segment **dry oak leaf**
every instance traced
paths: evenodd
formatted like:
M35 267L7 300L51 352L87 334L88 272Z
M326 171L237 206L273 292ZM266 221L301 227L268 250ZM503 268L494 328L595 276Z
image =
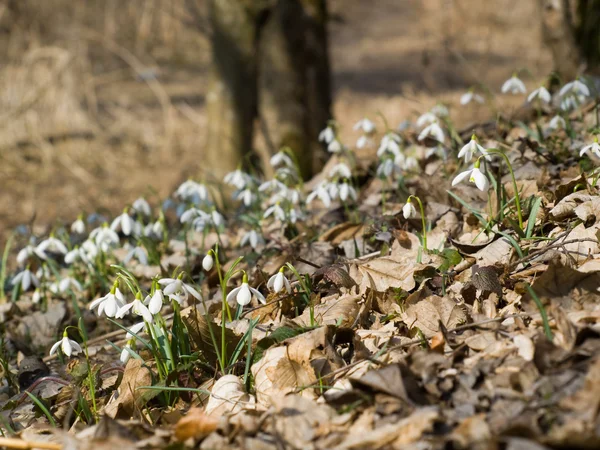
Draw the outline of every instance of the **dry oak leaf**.
M579 191L566 196L555 206L550 211L550 215L553 220L560 221L573 216L576 208L579 205L590 201L594 198L588 194L587 191Z
M246 393L242 382L236 375L224 375L215 382L211 391L210 397L205 409L205 413L209 416L219 416L228 413L235 413L243 409L253 408L255 404L254 397Z
M406 311L401 317L404 323L411 328L419 328L426 338L432 338L439 330L439 321L448 329L451 329L461 324L466 323L468 318L464 309L453 300L447 297L441 297L433 295L409 306Z
M201 439L207 436L211 433L216 430L219 422L218 418L209 416L200 408L191 408L186 415L179 420L175 427L175 436L178 441L184 441L190 438Z
M113 419L120 415L126 418L131 417L135 410L140 410L145 401L149 400L153 396L159 391L143 390L138 389L140 386L152 386L152 373L150 369L144 365L144 361L137 359L130 359L127 364L124 371L123 378L117 391L118 395L110 400L104 408L104 413Z
M420 245L418 238L413 233L405 233L408 239L403 239L402 243L395 241L388 256L378 257L363 263L357 263L350 266L350 275L355 281L359 287L359 292L364 293L371 285L369 274L373 281L376 291L383 292L390 288L400 288L406 291L414 289L416 285L414 278L415 273L431 264L436 265L441 264L441 258L435 255L422 254L422 264L416 263Z
M315 322L320 325L337 325L343 327L350 327L354 324L359 313L360 307L359 303L362 299L362 295L346 295L339 297L337 295L329 299L324 299L324 302L314 307L312 313ZM311 326L311 311L307 307L304 312L293 321L303 326Z

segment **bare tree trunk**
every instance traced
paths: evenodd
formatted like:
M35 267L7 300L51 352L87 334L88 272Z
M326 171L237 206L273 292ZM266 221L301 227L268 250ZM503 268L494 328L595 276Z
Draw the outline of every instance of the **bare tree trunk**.
M552 53L555 69L566 81L575 78L578 74L582 61L575 37L571 11L568 0L540 0L543 36L545 42L549 47Z
M576 22L575 37L581 53L586 63L587 70L593 72L597 72L600 67L600 0L578 0L577 5L576 14L577 18Z
M244 157L252 148L254 121L257 109L256 85L257 81L256 47L257 31L257 22L255 16L245 0L209 0L209 18L212 28L211 39L212 61L206 98L206 104L208 120L206 148L204 154L205 169L209 169L212 175L220 178L225 173L234 169L242 162Z

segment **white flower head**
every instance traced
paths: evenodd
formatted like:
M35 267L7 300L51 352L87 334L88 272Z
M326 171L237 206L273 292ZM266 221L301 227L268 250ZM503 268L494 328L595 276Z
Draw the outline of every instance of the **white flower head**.
M30 271L28 267L13 277L11 284L13 287L20 284L22 292L28 291L31 286L39 287L40 283L38 277L34 273Z
M566 123L565 119L561 116L559 115L555 115L550 121L547 127L551 130L556 130L560 128L565 129L566 127Z
M342 152L343 148L343 146L341 143L338 139L333 139L328 145L327 150L331 153L338 153Z
M399 135L393 132L387 132L383 137L381 141L377 152L377 156L381 158L386 153L390 153L395 156L399 155L401 152L400 145L401 139Z
M57 282L52 283L49 288L51 292L56 293L65 293L70 290L80 292L84 289L83 288L79 281L71 277L66 277Z
M114 318L121 307L122 308L126 303L123 295L117 286L117 282L116 281L110 292L106 295L95 300L89 305L89 309L92 310L97 307L98 308L97 312L100 317L104 313L107 317Z
M93 240L96 247L96 251L101 250L102 252L106 252L112 248L119 246L120 240L118 234L106 224L104 226L94 229L90 234L89 238ZM85 242L82 246L82 248L85 248ZM88 244L88 249L85 250L91 249Z
M251 248L256 249L260 245L264 245L265 241L261 233L253 229L254 230L250 230L244 234L240 241L240 246L243 247L249 244Z
M421 128L432 123L437 121L439 119L438 118L434 113L430 112L426 112L419 117L416 122L417 128Z
M345 202L349 199L356 201L357 197L357 195L356 191L353 186L352 186L346 181L345 181L339 185L339 195L341 202Z
M76 220L72 223L70 228L72 233L79 234L79 235L84 234L86 230L86 226L84 221L83 220L82 216L79 216L77 220Z
M327 144L331 143L335 138L335 132L331 125L328 125L327 127L320 132L318 138L320 142L323 142Z
M148 254L146 248L139 246L134 247L127 253L122 262L126 265L134 258L138 260L140 264L145 266L148 265Z
M463 172L459 174L454 178L452 182L452 186L455 186L461 182L468 179L470 182L475 184L479 190L486 193L489 187L489 183L488 179L486 175L480 171L479 164L479 158L475 163L474 168Z
M440 143L443 143L445 139L445 136L443 131L439 124L436 120L423 129L419 135L417 140L422 141L427 137L431 137Z
M559 94L562 98L567 95L570 95L578 97L590 97L590 91L587 85L578 79L570 82L566 84L560 89Z
M42 251L32 245L28 245L20 250L17 255L16 259L19 265L24 265L30 257L34 256L34 255L43 260L47 260L47 256L44 251Z
M580 152L580 157L581 157L585 154L589 155L590 151L595 157L600 159L600 146L598 138L598 136L595 136L594 141L590 144L586 146L583 147Z
M418 217L418 214L414 205L411 201L411 197L410 196L402 209L403 216L405 219L409 219Z
M316 198L319 198L325 207L328 208L330 207L332 199L330 195L330 192L328 188L328 184L326 181L322 181L322 182L318 184L314 190L308 195L306 199L306 203L309 204Z
M339 163L335 165L334 165L330 171L329 173L329 177L332 178L351 178L352 174L350 167L347 164L343 163Z
M263 218L267 218L271 216L272 216L277 220L282 221L280 222L285 222L286 218L286 214L282 207L281 207L279 203L275 203L275 204L269 207L265 212L263 216Z
M239 169L236 170L225 175L224 180L225 183L234 187L240 190L246 188L246 186L252 182L252 177L248 174Z
M248 285L248 280L247 275L244 271L242 285L238 287L233 289L226 297L226 301L229 302L235 299L239 305L244 306L250 303L253 296L255 296L259 302L266 305L266 301L263 295L257 290L253 288Z
M69 339L66 330L65 330L63 334L63 338L54 344L51 349L48 355L53 355L58 350L59 346L65 356L70 357L74 353L76 354L82 352L82 348L76 341Z
M162 308L164 301L164 295L162 289L155 289L155 290L151 297L149 294L144 300L144 306L145 304L152 315L157 314Z
M201 295L190 285L183 282L180 274L180 277L176 279L172 278L164 278L157 281L160 285L164 286L163 291L168 298L175 301L180 305L187 300L190 295L198 300L201 300Z
M485 100L482 96L476 93L472 90L469 90L469 91L461 96L460 100L460 104L464 106L472 102L473 101L477 103L483 104Z
M267 283L267 287L276 293L280 292L284 287L289 295L291 292L291 286L289 280L285 277L284 272L284 267L281 267L279 271L269 279Z
M209 251L203 259L202 262L202 266L204 270L208 272L212 269L214 264L214 260L212 254L212 250L209 250Z
M462 147L458 154L458 158L464 157L466 163L472 160L474 154L477 152L481 153L488 161L491 161L492 159L491 155L487 151L487 150L480 145L475 134L473 134L469 143L468 143Z
M375 124L367 118L363 118L363 119L359 121L353 126L353 130L358 131L356 130L360 130L364 133L368 135L374 133L375 131Z
M501 91L504 94L508 93L515 94L526 94L526 88L524 84L515 74L510 79L506 80L502 86Z
M147 217L151 216L151 208L149 204L143 197L140 197L134 201L132 205L132 209L136 212L143 215Z
M121 363L126 364L130 358L132 354L131 345L132 345L129 341L123 348L120 355L120 359Z
M51 236L44 240L37 246L36 250L37 250L36 254L44 254L48 251L56 253L65 254L68 252L67 248L63 242L51 235Z
M139 292L135 299L131 303L121 306L114 317L118 318L122 318L131 310L135 314L142 317L145 322L151 323L153 320L153 316L146 305L142 302Z
M178 187L175 194L179 198L184 201L188 201L196 204L208 202L208 191L206 187L202 184L196 182L192 180L187 180Z
M551 95L548 91L544 86L540 86L539 88L530 93L527 99L528 102L530 103L537 99L542 102L548 104L551 102Z
M275 168L280 166L284 166L290 168L295 169L295 165L292 159L286 152L282 150L273 155L270 159L271 166Z
M122 214L116 217L112 222L110 226L111 229L116 232L121 231L124 235L129 236L134 232L134 221L128 213L128 209L126 207Z

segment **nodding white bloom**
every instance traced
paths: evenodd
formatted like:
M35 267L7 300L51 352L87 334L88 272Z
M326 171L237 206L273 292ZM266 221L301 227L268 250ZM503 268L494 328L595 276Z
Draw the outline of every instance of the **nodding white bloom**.
M429 136L441 143L443 143L445 138L444 132L436 120L423 129L419 135L417 140L421 141L425 139L425 138Z
M202 262L202 266L204 270L208 272L209 271L213 268L214 262L211 251L209 251L203 259Z
M351 170L345 163L339 163L335 165L334 165L330 171L329 173L329 177L332 178L337 178L335 177L344 178L351 178L352 175Z
M233 186L238 189L243 189L252 182L252 177L248 174L239 169L236 170L225 175L224 182L229 185Z
M77 220L74 221L71 225L70 229L72 233L79 234L84 234L86 230L86 226L81 216L79 216Z
M157 314L162 308L164 300L164 295L162 289L156 289L151 297L148 294L144 300L144 306L145 304L152 315Z
M449 111L447 107L441 103L437 103L430 111L438 117L446 117L449 115Z
M477 94L472 90L471 90L461 96L460 100L460 104L464 106L474 101L477 103L483 104L485 100L481 95Z
M379 177L387 178L394 174L399 173L401 169L400 165L396 164L395 159L387 158L381 162L377 168L376 175ZM398 155L401 156L403 155Z
M45 254L48 251L56 253L66 254L68 250L67 249L63 242L51 235L51 236L41 242L36 248L41 254Z
M209 214L204 211L194 207L191 207L181 214L180 219L180 223L186 223L191 222L199 217L206 221L210 220Z
M275 178L274 179L264 182L259 186L258 190L261 192L276 192L285 191L288 187L283 183Z
M136 212L143 215L147 217L151 216L151 208L149 204L143 197L140 197L134 201L132 205L132 209Z
M213 209L210 215L210 219L212 223L216 228L220 228L224 223L224 219L222 215L215 209Z
M318 139L320 142L324 142L327 144L331 143L335 138L335 132L331 126L327 126L326 128L322 130L319 134Z
M66 293L70 289L76 291L81 292L83 289L82 285L75 279L71 277L66 277L57 282L53 282L55 283L50 284L49 288L51 292L56 293Z
M79 252L81 259L86 262L91 263L95 259L98 254L98 248L96 244L92 241L88 239L82 245Z
M363 119L358 121L353 127L353 130L357 131L358 130L362 130L363 133L368 134L375 132L375 127L374 123L367 118L363 118Z
M83 256L81 250L77 245L75 248L71 250L64 256L64 260L66 264L70 265L79 260L83 260Z
M539 88L530 93L527 99L527 101L531 103L531 102L535 100L536 98L545 103L548 104L551 102L551 95L548 91L544 86L540 86Z
M153 223L148 223L144 228L143 232L144 236L153 239L161 240L162 236L162 232L164 231L164 226L162 220L158 220Z
M286 216L285 212L278 202L268 208L265 212L263 216L264 218L268 218L269 216L273 215L274 218L283 222L286 218Z
M145 325L145 322L141 322L133 325L128 328L128 330L126 334L126 338L124 338L128 340L131 339L143 329Z
M416 209L414 205L411 201L411 200L410 196L402 209L403 217L406 219L414 218L418 217L418 215Z
M94 242L97 248L106 253L110 248L118 246L120 242L119 236L114 230L110 228L105 224L104 226L94 229L90 234L89 238L94 240Z
M306 201L309 205L315 198L319 198L325 207L328 208L330 207L332 199L329 189L329 185L326 181L322 181L322 182L318 184L314 190L308 195Z
M349 199L356 201L357 197L357 195L356 191L353 186L352 186L347 182L345 181L339 185L339 196L341 201L344 202Z
M327 149L330 153L338 153L342 151L343 150L343 146L339 140L335 139L329 143Z
M586 146L581 149L580 153L580 157L591 152L595 157L600 158L600 146L598 138L598 136L595 136L593 143Z
M270 163L272 167L277 167L282 165L291 168L295 168L295 165L291 157L287 153L283 151L279 151L270 158Z
M269 279L267 283L267 287L276 293L280 292L284 288L284 286L289 295L291 292L291 286L289 280L285 277L284 272L284 266L278 272L278 273L274 275Z
M110 226L111 229L116 232L120 230L123 234L127 236L131 235L134 231L134 221L128 213L127 207L125 208L122 214L116 217L112 222Z
M198 300L201 300L201 295L190 285L182 281L181 278L173 279L175 278L165 278L158 280L158 283L164 287L162 292L170 299L175 301L180 305L187 300L190 295Z
M501 89L501 93L505 94L509 92L512 94L526 94L526 88L523 82L514 74L512 77L505 81Z
M265 242L263 237L260 233L255 230L250 230L243 235L240 242L240 246L242 247L249 244L255 250L259 245L263 245Z
M562 97L568 95L573 95L578 97L581 96L586 97L590 97L590 91L587 85L578 79L574 79L576 80L570 82L566 84L560 89L559 94Z
M467 179L472 183L476 185L478 189L484 192L488 191L489 185L489 181L485 174L480 171L479 166L479 160L477 160L473 169L468 170L463 172L459 174L454 178L452 182L452 187L463 181Z
M249 287L248 283L248 279L245 271L243 277L242 285L238 287L233 289L226 297L226 301L229 302L235 298L235 299L239 305L244 306L250 303L253 296L255 296L262 304L266 304L266 301L263 295L257 290L255 288Z
M388 132L383 137L380 143L380 145L377 151L377 156L382 157L386 153L390 153L396 156L400 154L401 150L399 145L401 142L401 137L397 134L393 132Z
M362 149L363 148L368 144L368 145L372 145L373 141L370 137L366 135L363 135L359 137L356 142L356 146L358 149Z
M16 259L19 265L24 265L27 260L32 256L35 255L39 258L43 260L47 260L47 255L42 251L32 245L28 245L18 252Z
M580 94L578 95L571 95L564 97L561 101L560 105L560 109L564 111L570 111L576 109L586 101L586 97Z
M140 246L136 246L130 250L122 260L123 264L127 265L131 259L136 258L140 264L144 265L144 266L148 264L148 256L147 252L145 248Z
M145 321L151 323L153 320L153 316L150 312L148 308L141 300L140 294L138 293L135 299L130 303L120 307L115 316L117 318L122 318L131 310L135 314L142 317Z
M561 116L557 115L553 117L549 123L548 128L551 130L555 130L560 128L565 129L566 127L566 123L565 119Z
M411 156L407 157L396 157L395 160L395 164L401 167L401 169L405 170L406 171L416 171L420 169L419 164L419 163L415 157Z
M288 188L284 193L284 198L291 202L291 203L296 205L296 204L300 203L300 201L302 194L299 189L295 188L292 189Z
M469 143L468 143L462 147L458 154L458 158L464 157L466 163L472 160L473 156L477 151L481 153L485 159L491 162L492 158L488 151L479 144L476 136L473 134Z
M196 182L192 180L187 180L179 186L175 193L175 195L184 201L188 201L197 204L202 203L206 203L208 200L208 191L204 185Z
M63 334L63 338L54 344L50 350L49 355L53 355L58 350L59 346L65 356L70 357L73 353L78 354L76 353L82 352L82 348L76 341L69 339L66 330L65 330Z
M89 305L89 309L92 310L97 307L98 308L97 312L100 317L104 313L108 317L112 318L116 316L117 313L121 307L125 306L126 303L123 295L115 284L111 290L108 294L95 300Z
M438 118L434 113L430 112L426 112L419 117L416 122L417 128L421 128L432 123L437 121L439 119Z
M131 348L131 344L129 341L122 350L119 358L122 363L125 364L127 363L131 356L131 351L130 353Z
M10 285L15 286L20 284L22 292L28 291L31 286L39 287L40 283L38 277L27 268L14 276Z
M36 288L32 296L32 301L34 304L38 304L41 300L42 298L42 294L38 287Z

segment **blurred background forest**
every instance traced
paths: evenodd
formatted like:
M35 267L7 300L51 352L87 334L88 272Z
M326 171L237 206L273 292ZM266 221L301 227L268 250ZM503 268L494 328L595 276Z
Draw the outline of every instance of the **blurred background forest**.
M0 11L0 228L5 232L20 224L51 225L58 220L72 221L80 211L110 211L143 195L154 204L171 193L178 184L189 177L210 182L215 166L208 154L207 97L211 60L209 0L95 0L74 2L70 0L17 0L1 2ZM329 0L327 23L331 77L331 114L340 123L342 138L355 140L351 125L365 116L375 120L380 111L392 127L425 111L440 101L448 105L459 128L494 115L488 106L471 104L461 108L458 100L472 85L480 84L497 93L503 81L518 69L529 88L535 87L552 69L552 52L543 42L538 0L505 0L489 2L470 0ZM265 135L257 132L251 137L259 155L266 148ZM496 102L521 104L524 98L504 97Z

